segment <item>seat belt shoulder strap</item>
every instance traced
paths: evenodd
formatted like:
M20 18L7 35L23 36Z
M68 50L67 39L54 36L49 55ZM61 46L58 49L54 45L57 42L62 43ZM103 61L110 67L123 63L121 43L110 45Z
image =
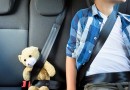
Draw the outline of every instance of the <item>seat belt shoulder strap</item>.
M49 35L46 42L45 41L45 46L44 44L43 48L41 52L41 55L39 59L34 66L31 73L31 78L30 79L31 83L34 81L41 70L48 57L53 45L55 41L59 31L61 27L63 21L65 17L66 11L66 9L64 9L64 11L60 14L58 15L54 24L53 25Z

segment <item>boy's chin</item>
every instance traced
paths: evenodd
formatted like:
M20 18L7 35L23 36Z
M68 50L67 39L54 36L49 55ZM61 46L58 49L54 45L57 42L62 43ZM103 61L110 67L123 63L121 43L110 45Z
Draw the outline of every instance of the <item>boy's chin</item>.
M125 0L119 0L120 3L125 2L127 1Z
M126 2L126 0L111 0L115 3L122 3Z
M126 2L126 0L122 0L122 2Z

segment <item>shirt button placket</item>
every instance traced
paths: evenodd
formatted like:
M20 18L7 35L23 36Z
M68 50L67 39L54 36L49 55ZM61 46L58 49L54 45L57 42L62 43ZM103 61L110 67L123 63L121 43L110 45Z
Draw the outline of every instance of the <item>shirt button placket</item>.
M103 24L101 23L103 22L99 22L99 25Z
M89 53L92 53L91 49L90 51L89 49Z
M94 40L97 40L97 37L94 37Z

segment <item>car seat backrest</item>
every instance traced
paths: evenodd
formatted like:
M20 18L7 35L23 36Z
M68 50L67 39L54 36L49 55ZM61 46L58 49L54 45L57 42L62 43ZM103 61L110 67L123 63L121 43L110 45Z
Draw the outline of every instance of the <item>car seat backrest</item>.
M0 0L0 87L10 87L20 86L22 82L23 78L22 77L23 66L18 60L18 56L21 52L27 45L28 33L28 10L29 0ZM1 90L1 88L0 89Z
M123 13L128 14L130 15L130 0L126 0L126 2L121 4L120 5L119 11Z
M0 3L0 14L6 14L12 11L12 9L14 6L15 0L1 0Z
M39 47L40 51L42 49L47 39L52 27L55 22L57 17L64 9L65 4L64 0L31 0L30 5L30 18L29 33L29 44L30 46L34 46ZM53 65L55 61L58 62L60 63L58 64L64 64L59 61L63 61L62 58L60 59L55 58L55 56L50 59L47 60L50 61ZM57 52L57 48L60 46L58 45L59 41L57 44L58 47L54 47L55 49L55 50L53 54L55 55ZM59 49L63 49L65 48L61 48ZM59 58L61 57L59 54ZM56 69L56 65L54 65L55 67ZM63 52L62 54L64 54ZM58 74L58 71L57 72Z
M29 32L30 30L29 35L29 45L33 45L39 47L41 50L48 36L54 22L55 22L56 18L58 15L59 14L63 11L64 5L64 4L63 0L31 0L30 13L30 21Z
M40 48L38 49L42 49L43 45L45 44L46 40L47 39L53 24L55 22L56 18L63 10L64 5L68 8L66 17L64 22L59 33L54 45L48 58L48 61L52 63L55 66L56 70L56 74L54 79L56 80L65 82L65 59L66 57L65 52L66 46L69 36L70 28L70 24L72 19L74 15L78 10L82 8L86 8L85 0L32 0L30 5L30 18L29 35L29 45L32 46L36 46ZM65 2L67 5L67 6L64 4Z

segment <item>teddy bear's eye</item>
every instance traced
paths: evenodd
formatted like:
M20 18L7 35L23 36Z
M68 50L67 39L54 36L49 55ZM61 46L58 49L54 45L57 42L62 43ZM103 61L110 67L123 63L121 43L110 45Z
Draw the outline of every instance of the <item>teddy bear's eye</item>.
M29 57L32 57L32 55L29 55Z
M23 60L26 61L26 59Z

